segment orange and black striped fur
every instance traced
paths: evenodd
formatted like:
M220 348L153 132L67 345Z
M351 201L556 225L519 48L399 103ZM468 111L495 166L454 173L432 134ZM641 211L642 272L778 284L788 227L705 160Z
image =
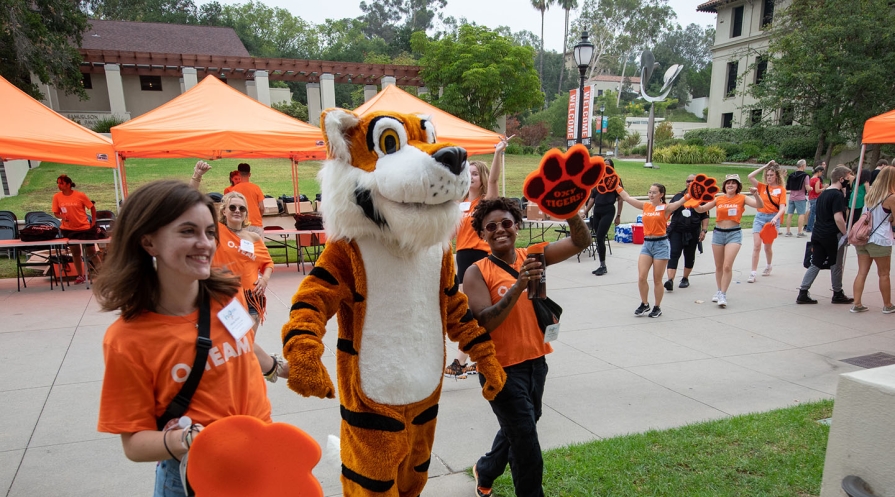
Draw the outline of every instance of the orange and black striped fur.
M476 323L457 284L449 241L461 217L458 204L468 189L469 178L465 150L445 144L436 144L433 124L422 116L378 112L363 118L342 109L325 110L321 119L330 157L320 172L324 222L329 240L318 261L293 298L289 322L283 328L284 353L291 366L289 387L305 396L334 397L334 385L321 360L326 322L338 314L337 371L341 412L342 493L348 496L418 496L426 485L445 361L445 335L470 354L487 380L482 395L492 400L503 386L506 376L494 356L494 346L487 331Z

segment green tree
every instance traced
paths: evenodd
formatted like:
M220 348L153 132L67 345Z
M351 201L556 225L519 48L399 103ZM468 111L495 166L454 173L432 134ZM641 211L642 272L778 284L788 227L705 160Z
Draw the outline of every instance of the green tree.
M420 54L421 76L428 87L442 89L441 95L431 94L430 98L439 108L487 129L494 129L498 116L517 113L543 104L544 96L539 87L538 75L533 66L534 51L530 48L516 45L513 41L484 27L463 24L457 33L449 34L438 40L429 39L423 32L413 33L412 44L414 51Z
M865 120L895 107L895 82L889 69L895 61L895 37L880 27L891 25L895 15L888 0L864 0L860 2L835 2L811 0L792 0L790 6L775 14L768 48L765 53L753 53L767 58L769 69L759 84L749 85L748 92L759 101L753 108L765 109L765 115L772 109L792 109L798 122L814 129L820 137L814 160L824 155L829 162L834 144L843 140L860 141Z
M656 59L662 65L660 72L674 64L680 64L684 65L684 70L672 88L671 95L684 105L688 102L690 93L696 98L708 95L711 73L711 49L714 43L715 31L713 27L703 27L696 24L690 24L686 28L682 28L678 25L673 28L663 32L658 42L652 51ZM657 85L657 88L650 88L656 93L661 87L662 83L661 78L654 78L650 86Z
M578 0L556 0L557 4L564 10L565 14L563 45L563 51L560 63L560 69L558 87L557 93L560 94L563 92L563 83L565 68L565 62L566 56L569 52L569 22L570 10L578 7Z
M541 15L541 30L539 56L539 66L538 73L541 78L543 78L543 65L544 43L544 22L546 10L549 10L550 5L554 3L554 0L530 0L532 7L539 11ZM541 87L542 91L544 90L543 84Z
M85 6L91 18L107 20L117 20L147 22L156 22L178 24L196 24L199 20L197 8L192 0L85 0Z
M304 59L315 58L320 52L320 43L316 27L282 8L271 8L260 2L250 1L245 4L228 5L224 7L221 15L222 23L234 29L251 55L258 57L300 58Z
M541 122L547 125L551 137L556 138L565 138L567 126L569 97L569 93L567 92L560 95L550 103L546 109L540 111L530 115L525 121L526 124Z
M87 17L78 7L78 3L65 0L3 0L0 4L0 75L33 97L42 98L39 88L31 82L30 73L34 73L42 83L49 84L68 94L76 94L86 100L86 94L82 86L82 78L79 66L81 58L77 47L81 44L82 36L87 27Z
M364 23L364 33L370 38L380 37L390 46L389 55L396 55L402 52L410 51L410 38L413 33L419 31L427 31L434 26L434 22L443 17L441 10L447 5L447 0L377 0L372 2L360 1L360 9L365 13L358 19Z

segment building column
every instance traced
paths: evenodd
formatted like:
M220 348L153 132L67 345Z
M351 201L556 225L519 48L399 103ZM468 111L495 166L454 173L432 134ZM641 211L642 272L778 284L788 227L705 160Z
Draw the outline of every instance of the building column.
M334 87L334 75L329 73L323 73L320 78L320 92L323 109L336 107Z
M271 105L271 100L268 75L268 71L264 70L259 70L254 72L254 77L257 94L257 100L270 108Z
M55 88L51 85L42 83L37 75L31 72L30 77L32 84L38 87L43 95L41 102L47 107L55 111L59 111L58 98L58 94Z
M381 86L383 90L387 87L387 86L396 84L396 80L395 77L391 76L383 76L381 79Z
M321 100L320 83L307 83L306 88L307 100L308 104L309 123L315 125L320 125L320 116L322 111L321 106Z
M365 102L370 100L376 96L378 92L378 87L375 85L364 85L364 96Z
M184 91L188 91L192 88L198 84L197 73L196 69L192 67L183 67L182 71L184 87Z
M105 64L104 69L106 78L109 97L111 114L120 119L127 119L127 113L124 93L119 64Z
M507 116L503 115L497 118L497 122L496 127L492 130L502 135L506 136L506 124Z

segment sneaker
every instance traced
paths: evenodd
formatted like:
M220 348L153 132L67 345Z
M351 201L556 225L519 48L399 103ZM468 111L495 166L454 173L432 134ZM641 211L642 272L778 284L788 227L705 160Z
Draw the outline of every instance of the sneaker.
M476 497L492 497L492 491L490 487L483 487L478 484L479 480L475 463L472 468L473 474L475 480L476 486Z
M869 310L869 308L863 305L858 304L851 307L850 310L851 313L858 313L865 312ZM892 311L889 312L895 312L895 306L892 306ZM885 308L883 312L885 313Z
M724 293L720 293L718 297L717 303L719 307L724 308L726 308L727 303L726 299L726 295Z
M798 238L803 238L807 236L805 233L806 232L800 232L795 236Z
M895 313L895 305L891 305L889 306L885 306L882 311L883 314L888 314Z
M754 271L753 270L750 274L750 275L747 280L748 283L754 283L756 280L756 272Z
M649 314L650 319L651 318L656 318L661 316L662 312L659 306L654 306L652 310Z
M831 303L836 304L849 304L855 301L854 299L845 295L843 291L835 292L832 297Z
M717 303L719 300L721 293L721 292L719 289L713 296L711 300L712 302Z
M806 290L800 289L796 302L798 304L817 304L818 302L817 300L810 297L810 293Z
M671 280L667 280L663 285L666 291L671 292L673 291L673 281Z
M793 236L791 232L786 232L784 236L787 237L791 237Z
M82 276L78 276L74 281L73 284L77 285L81 284L85 284L87 280L85 276L81 275Z
M598 276L601 276L607 274L608 270L605 265L601 265L601 266L592 272L594 274Z
M772 267L771 265L767 265L765 269L763 270L762 275L763 276L769 276L771 273Z
M689 282L688 278L684 277L680 282L678 286L678 288L685 288L689 287Z
M635 316L642 316L646 314L650 309L650 307L648 303L641 303L639 307L634 311Z
M444 376L446 377L458 379L465 379L467 376L464 371L465 365L461 365L457 359L455 359L450 365L445 368Z
M469 375L476 375L477 373L477 365L476 363L472 363L465 367L464 368L464 372Z

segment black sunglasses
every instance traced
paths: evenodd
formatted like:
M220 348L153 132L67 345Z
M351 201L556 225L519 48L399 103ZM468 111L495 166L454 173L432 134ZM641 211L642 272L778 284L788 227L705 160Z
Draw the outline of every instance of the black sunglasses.
M500 226L504 229L509 229L515 225L514 221L509 219L505 219L500 222ZM499 224L495 222L491 222L484 226L484 229L489 232L495 232Z
M235 212L237 209L241 212L243 213L247 212L247 208L244 206L238 206L231 204L228 207L231 212Z

